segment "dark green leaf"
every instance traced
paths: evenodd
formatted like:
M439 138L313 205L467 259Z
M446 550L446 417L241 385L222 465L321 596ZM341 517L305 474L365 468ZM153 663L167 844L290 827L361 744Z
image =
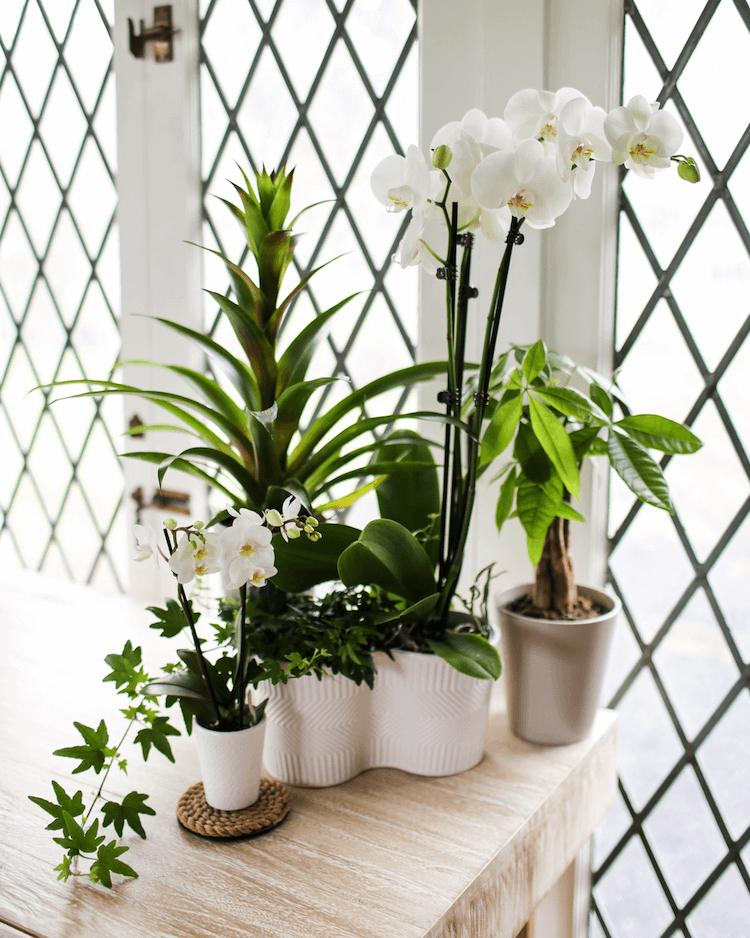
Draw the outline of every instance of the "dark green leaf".
M166 638L172 638L177 636L188 624L181 606L176 600L171 599L167 601L166 609L155 607L147 607L147 610L157 617L158 621L148 626L152 629L159 630L161 635ZM195 622L199 617L199 613L193 612L193 618Z
M118 846L114 840L107 844L102 844L97 851L97 860L92 864L90 876L93 882L98 882L110 889L112 885L111 874L115 873L129 877L137 878L138 874L128 865L118 858L128 851L128 846Z
M113 825L118 835L122 837L125 823L142 838L146 839L146 834L140 819L140 815L153 816L157 813L150 807L145 804L148 795L135 792L130 792L123 798L122 803L108 801L102 806L103 818L103 827Z
M317 529L322 539L312 544L305 536L286 542L279 538L274 539L276 574L273 579L274 585L285 592L301 593L320 583L338 579L337 561L342 552L359 537L360 531L350 526L330 523L321 523Z
M608 424L608 416L594 402L573 388L548 386L535 388L534 393L555 409L566 416L586 422L593 421L600 425Z
M64 827L63 812L67 812L70 816L75 817L82 815L85 810L82 791L77 791L71 798L57 782L53 780L52 785L58 803L51 802L36 796L29 796L29 800L36 804L53 817L53 821L45 828L49 830L62 830Z
M432 562L420 543L405 527L390 519L379 519L369 523L361 533L358 540L345 549L339 559L338 566L339 574L345 585L377 585L389 592L415 602L432 595L436 590Z
M141 745L144 762L146 762L152 745L170 761L175 762L174 757L167 736L180 736L179 730L169 724L169 719L165 716L155 717L150 726L144 727L139 731L135 739L136 743Z
M520 464L524 474L534 482L542 483L547 481L552 475L554 470L552 464L537 439L528 423L522 422L519 427L514 446L513 454Z
M607 443L607 449L610 462L617 473L640 500L666 510L671 514L674 513L667 485L660 467L640 444L631 438L611 431Z
M461 673L483 680L496 680L501 676L502 668L500 656L496 648L480 635L468 633L455 633L447 632L443 642L428 640L428 644L432 651Z
M645 447L655 449L668 454L685 454L697 452L703 446L702 441L683 425L664 417L648 414L642 414L624 418L614 425L621 428L633 439Z
M378 616L375 620L376 625L380 625L398 620L409 621L423 621L428 619L437 605L440 595L436 592L402 610L398 610Z
M600 430L599 426L588 427L584 427L569 434L569 438L578 464L579 466L585 456L591 454L591 446L597 446L595 442L598 436ZM603 440L601 440L602 445L605 445Z
M55 750L54 755L77 759L81 760L79 765L73 769L72 774L77 774L91 768L98 774L103 768L108 755L105 751L109 740L107 729L103 719L96 730L75 721L74 725L84 739L85 745L76 746Z
M102 679L106 682L114 681L119 693L126 693L131 697L136 695L139 691L139 686L149 677L141 666L141 651L140 647L133 648L131 643L128 639L121 654L110 654L105 657L105 663L113 670Z
M544 539L551 523L557 515L559 507L562 503L562 483L558 477L553 476L546 483L538 484L524 479L518 484L516 499L518 516L527 535L527 546L531 552L530 542L534 544L535 554L539 541L543 546ZM537 564L541 555L541 548L539 548L539 556L529 556L533 564Z

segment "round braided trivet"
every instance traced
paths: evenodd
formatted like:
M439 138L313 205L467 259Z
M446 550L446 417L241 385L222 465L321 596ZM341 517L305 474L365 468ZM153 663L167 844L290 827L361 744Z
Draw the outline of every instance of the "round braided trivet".
M177 816L181 825L201 836L226 839L258 836L277 826L289 814L290 796L285 786L277 781L263 777L260 782L259 799L249 807L236 811L225 811L212 808L206 801L202 782L197 783L182 795L177 806Z

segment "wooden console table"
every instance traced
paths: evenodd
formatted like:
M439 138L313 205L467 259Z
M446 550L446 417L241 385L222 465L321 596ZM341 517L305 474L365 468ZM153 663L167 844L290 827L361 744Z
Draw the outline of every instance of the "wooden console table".
M113 769L107 786L113 796L134 789L147 793L158 817L144 819L149 839L127 838L132 851L124 858L140 872L139 880L118 880L111 892L82 878L57 883L53 869L61 853L44 827L49 818L26 798L29 794L50 798L52 777L71 792L85 786L86 776L69 776L75 762L50 755L53 749L78 742L72 720L90 724L104 717L113 730L121 702L111 685L102 685L104 654L121 650L126 638L143 646L146 665L155 669L167 659L164 640L146 627L152 617L131 601L22 572L0 587L0 938L296 938L515 938L519 933L538 938L579 938L582 911L574 925L569 902L576 885L576 860L615 797L616 716L600 711L591 737L580 744L552 749L526 744L509 733L502 694L495 693L484 760L474 769L456 777L427 779L392 770L372 770L347 783L329 789L292 789L292 811L280 828L257 840L226 842L203 840L181 829L174 814L177 797L200 777L191 739L175 739L176 766L154 753L146 766L134 750L127 779Z

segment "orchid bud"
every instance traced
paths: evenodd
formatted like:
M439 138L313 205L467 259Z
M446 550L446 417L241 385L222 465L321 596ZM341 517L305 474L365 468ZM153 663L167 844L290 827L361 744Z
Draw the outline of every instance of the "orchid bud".
M691 183L696 183L700 181L700 172L694 159L689 158L684 161L680 161L678 164L678 175L684 180Z
M265 519L268 526L275 527L281 527L284 523L281 515L277 509L267 509L265 513Z
M197 530L200 530L205 526L203 521L197 521L193 523L193 528Z
M318 519L313 516L309 516L306 520L306 524L310 525L314 528L318 527L319 523Z
M452 150L446 145L440 145L433 151L432 158L432 165L439 170L447 169L451 162L452 158Z
M164 520L163 524L166 529L173 531L177 528L177 522L173 519L169 518Z
M291 540L295 539L300 537L301 533L300 529L295 525L288 525L286 528L287 537Z
M303 529L305 533L309 535L310 534L314 532L314 530L313 526L308 523L306 523Z

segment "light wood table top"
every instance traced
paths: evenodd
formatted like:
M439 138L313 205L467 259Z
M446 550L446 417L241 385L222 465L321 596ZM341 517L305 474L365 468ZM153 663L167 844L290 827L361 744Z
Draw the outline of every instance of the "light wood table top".
M44 828L50 818L27 799L30 794L50 798L52 777L70 792L86 787L87 775L70 776L74 761L51 756L52 750L78 742L72 720L94 725L103 717L113 731L124 699L100 681L107 672L104 655L121 650L126 638L143 646L146 665L155 669L169 657L164 640L146 627L153 618L130 600L24 573L0 586L0 938L17 938L22 934L52 938L351 938L514 938L577 854L614 799L616 782L616 716L601 710L590 738L572 746L549 748L524 743L509 732L501 687L494 694L484 760L471 771L450 778L423 778L388 769L371 770L342 785L324 789L292 788L292 813L278 829L254 841L216 842L197 837L179 827L174 810L180 794L200 778L192 739L175 739L176 766L154 753L144 766L136 750L129 754L129 776L111 772L107 792L118 797L133 789L146 793L158 816L144 819L148 840L127 836L127 861L141 874L138 880L117 878L111 891L80 877L59 884L53 871L61 852Z

